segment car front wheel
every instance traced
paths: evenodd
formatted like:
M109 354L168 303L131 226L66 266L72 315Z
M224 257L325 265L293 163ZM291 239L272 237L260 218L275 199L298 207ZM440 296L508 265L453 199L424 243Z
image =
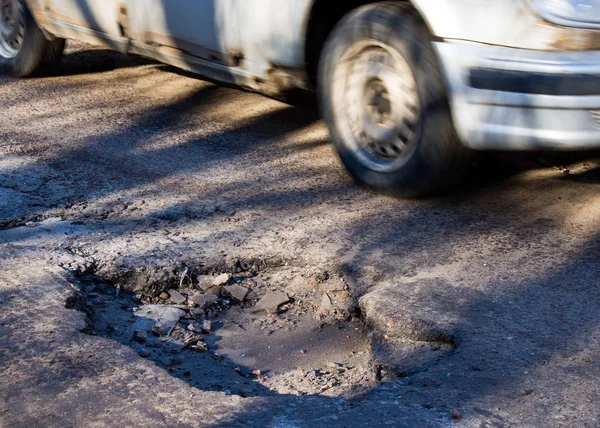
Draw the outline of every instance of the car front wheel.
M373 188L402 196L413 197L431 194L456 182L463 174L468 151L460 143L452 124L445 88L427 28L413 9L397 2L382 2L360 8L346 16L333 32L325 46L319 71L319 92L320 106L340 158L351 174L359 181Z

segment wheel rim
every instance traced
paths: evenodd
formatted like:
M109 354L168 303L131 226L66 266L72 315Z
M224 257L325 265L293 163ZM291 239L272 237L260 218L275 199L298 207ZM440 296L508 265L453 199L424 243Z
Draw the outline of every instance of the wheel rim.
M25 28L25 18L22 0L0 0L0 55L6 58L14 58L19 52L23 43Z
M334 74L332 95L334 104L334 111L338 132L353 154L363 165L372 170L380 172L393 172L403 167L415 151L420 137L420 104L415 77L408 63L398 52L386 44L371 39L355 45L344 54L336 67Z

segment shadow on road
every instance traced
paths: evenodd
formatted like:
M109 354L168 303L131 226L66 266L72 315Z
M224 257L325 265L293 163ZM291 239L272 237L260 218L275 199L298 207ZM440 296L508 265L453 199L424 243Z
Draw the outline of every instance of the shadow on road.
M295 242L297 251L306 251L313 239L324 244L351 282L356 300L382 279L409 285L414 299L432 302L431 313L450 312L456 319L454 329L460 342L456 353L415 375L414 383L433 387L400 386L407 402L421 405L433 400L438 409L467 408L473 413L490 399L503 403L524 391L552 388L559 395L564 386L543 368L550 361L576 360L570 368L573 382L585 377L600 380L598 370L586 355L598 355L597 318L600 308L598 289L600 240L592 218L585 229L572 222L597 194L598 167L564 172L571 163L597 162L597 153L571 157L555 156L541 162L537 155L505 155L484 163L464 187L450 194L419 201L403 201L373 194L352 184L330 152L315 110L279 104L256 95L195 81L191 89L161 103L154 98L125 107L122 116L102 122L103 99L85 106L94 116L79 132L77 108L48 135L22 125L0 130L3 146L18 156L17 148L34 142L46 149L35 161L2 168L0 186L17 188L26 182L34 183L26 193L43 199L35 204L24 204L15 218L0 219L5 228L58 213L73 213L70 208L83 202L97 207L87 220L102 220L107 230L122 223L117 215L101 218L123 202L118 198L163 200L167 202L118 230L139 231L161 222L180 227L191 225L211 227L217 206L222 213L242 206L245 211L263 213L206 236L207 242L221 242L240 232L245 244L283 228L299 216L308 231ZM72 53L56 78L68 85L69 76L151 64L141 59L123 59L117 54L95 51ZM297 398L262 389L253 395L274 398L273 406L265 411L250 408L224 425L233 426L266 419ZM310 397L298 403L292 414L314 411L316 416L339 405L336 398ZM344 403L347 420L365 410L362 404ZM157 77L165 86L171 79L186 80L167 71ZM330 231L332 241L311 235ZM213 371L213 363L203 357L204 370ZM135 82L135 69L120 78ZM70 103L71 94L63 94L57 102ZM316 219L330 225L322 228L310 222ZM48 121L37 112L31 110L31 117ZM456 283L444 279L450 271ZM561 197L570 201L556 208ZM370 409L372 419L377 420L377 411ZM572 187L581 183L594 187ZM326 214L334 209L334 220Z

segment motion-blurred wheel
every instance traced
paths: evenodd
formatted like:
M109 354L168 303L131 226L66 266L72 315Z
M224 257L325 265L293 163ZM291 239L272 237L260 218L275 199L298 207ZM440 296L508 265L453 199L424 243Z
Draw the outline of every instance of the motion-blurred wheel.
M361 182L372 188L408 197L430 194L455 183L465 170L463 161L469 153L461 144L452 125L445 87L431 43L428 30L414 10L396 2L384 2L362 7L344 18L331 35L323 52L320 67L320 105L339 156L351 174Z

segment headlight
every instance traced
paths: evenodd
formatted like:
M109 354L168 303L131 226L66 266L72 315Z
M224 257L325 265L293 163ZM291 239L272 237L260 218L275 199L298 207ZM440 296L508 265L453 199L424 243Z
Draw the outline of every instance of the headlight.
M531 0L536 10L547 20L558 24L570 26L594 28L600 28L600 0Z

